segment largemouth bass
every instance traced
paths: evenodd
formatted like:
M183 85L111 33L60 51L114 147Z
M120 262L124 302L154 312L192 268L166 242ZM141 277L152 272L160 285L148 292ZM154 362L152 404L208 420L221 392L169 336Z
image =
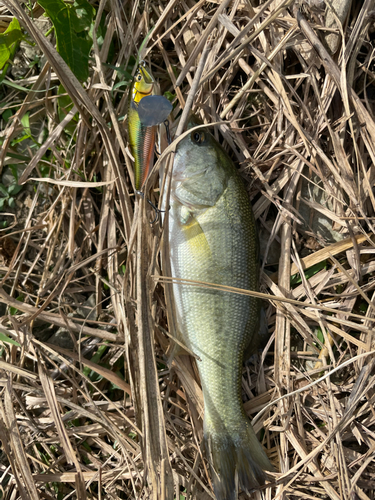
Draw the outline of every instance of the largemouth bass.
M237 484L245 492L264 483L265 478L264 470L274 470L256 436L244 411L241 396L241 376L244 351L254 339L259 321L259 301L253 297L186 284L173 283L173 292L179 333L189 349L199 356L201 361L197 360L204 398L204 435L208 457L211 464L214 489L217 500L237 500ZM194 130L178 144L174 160L171 188L169 218L169 242L171 269L173 277L236 287L245 290L258 290L258 245L254 219L246 191L233 163L225 152L205 128ZM198 124L190 121L189 128Z
M128 115L128 128L130 149L134 158L135 166L135 190L140 191L153 165L156 134L157 126L146 126L140 121L138 110L138 105L144 97L156 94L156 83L150 71L143 62L139 66L132 85L130 95Z

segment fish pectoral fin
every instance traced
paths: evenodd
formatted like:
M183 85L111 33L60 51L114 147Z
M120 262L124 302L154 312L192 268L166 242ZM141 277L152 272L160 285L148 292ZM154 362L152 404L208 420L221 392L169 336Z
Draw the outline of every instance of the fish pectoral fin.
M206 236L198 220L194 214L187 209L187 207L181 206L179 221L180 222L181 228L186 240L193 255L200 259L212 259L212 253Z

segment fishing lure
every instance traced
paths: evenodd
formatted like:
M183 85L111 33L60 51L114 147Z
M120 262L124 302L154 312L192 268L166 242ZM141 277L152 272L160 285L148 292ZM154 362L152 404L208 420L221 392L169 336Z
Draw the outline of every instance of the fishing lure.
M141 190L149 174L153 165L157 125L151 126L144 125L141 121L139 116L138 107L142 99L156 94L156 84L151 72L144 62L141 62L136 74L131 88L131 92L128 116L128 127L130 148L135 162L135 188L138 193Z

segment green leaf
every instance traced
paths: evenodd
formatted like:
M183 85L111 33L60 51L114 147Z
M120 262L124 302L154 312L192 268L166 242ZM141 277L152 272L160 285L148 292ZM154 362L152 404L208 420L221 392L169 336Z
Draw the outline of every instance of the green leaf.
M368 303L365 302L361 302L359 306L360 313L366 314L365 313L367 312L368 308Z
M118 73L118 75L123 75L124 79L129 81L131 82L133 78L132 73L133 70L136 63L136 59L132 56L131 57L130 55L128 64L126 68L121 66L116 66L112 64L108 63L103 63L104 66L110 68Z
M18 172L17 165L10 164L9 167L13 175L15 182L16 184L18 180Z
M18 311L18 309L14 307L10 307L10 313L13 317ZM15 299L20 302L24 302L24 298L25 298L23 294L22 293Z
M52 175L53 175L51 171L51 166L49 165L41 164L39 167L40 172L43 178L48 177L49 177Z
M324 336L322 330L318 327L316 331L316 334L319 341L323 344L324 344Z
M27 139L29 139L31 138L29 134L24 134L23 136L19 138L14 140L11 142L11 146L13 146L22 142Z
M175 94L171 93L170 91L166 91L165 93L164 91L164 95L172 104L176 97Z
M91 453L92 451L92 449L86 441L84 441L83 443L82 441L82 446L89 452Z
M309 279L323 269L327 269L327 262L328 261L324 260L306 269L304 273L307 280ZM291 286L297 285L301 283L302 281L301 277L299 273L295 273L291 278Z
M0 332L0 341L2 342L9 343L16 346L20 347L20 344L7 336L7 335L2 332Z
M148 41L151 35L154 28L153 26L146 35L138 51L136 61L136 65L138 66L143 54L143 50L147 44Z
M61 0L38 0L38 2L45 10L54 25L56 37L56 47L58 51L80 82L87 80L89 73L89 55L92 45L92 33L94 16L96 11L86 0L75 0L73 4L66 3Z
M39 90L35 90L29 89L23 86L15 84L15 83L5 78L2 82L0 78L0 81L2 84L26 93L31 91L34 93L40 93L44 92L45 94L45 89ZM50 91L54 90L58 86L54 86L49 88Z
M112 91L113 92L119 88L124 86L127 87L130 85L131 81L130 80L128 81L121 81L117 83L113 86Z
M63 119L69 112L72 108L73 106L73 102L70 97L67 93L64 87L60 84L58 90L58 94L57 98L59 111L59 118L61 112L61 118L59 119Z
M5 110L2 114L2 117L6 123L10 120L9 119L13 116L13 111L10 109Z
M10 152L7 152L7 156L17 159L29 162L30 161L30 157Z
M103 345L99 347L97 352L95 353L91 359L91 361L97 364L98 364L101 359L103 355L106 351L107 349L107 345Z
M2 184L0 184L0 194L6 197L9 197L8 192L8 191L4 185Z
M31 136L30 123L29 116L29 112L26 112L21 119L21 124L23 125L25 133L30 137Z
M8 192L10 196L14 196L20 192L23 189L23 185L13 184L8 187Z
M16 46L23 37L18 20L15 18L13 18L5 32L0 34L0 68L1 70L12 56L15 51Z
M58 95L57 99L58 107L59 120L62 121L67 115L73 107L73 102L62 85L58 86ZM65 127L64 131L72 136L76 128L78 122L79 116L77 111L70 123Z

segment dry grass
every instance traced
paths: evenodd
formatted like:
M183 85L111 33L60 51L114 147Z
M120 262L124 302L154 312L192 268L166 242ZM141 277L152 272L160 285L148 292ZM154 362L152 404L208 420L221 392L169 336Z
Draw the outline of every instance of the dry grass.
M374 499L375 482L374 341L374 227L375 207L374 38L372 1L355 2L343 27L327 22L324 3L265 2L257 6L248 0L129 2L102 2L95 7L106 16L107 32L102 46L95 41L89 82L81 86L47 38L37 29L29 11L15 0L3 0L0 17L4 22L11 13L17 17L46 56L45 66L17 83L29 86L27 94L9 86L3 106L17 110L13 118L3 127L0 160L6 166L17 149L11 142L22 133L21 118L29 111L31 123L49 129L40 146L22 153L29 157L20 181L36 187L17 199L26 204L6 218L11 226L0 235L2 257L0 299L5 305L0 330L19 345L3 343L0 362L0 438L3 446L0 463L0 498L154 499L213 498L207 465L202 454L202 394L194 364L184 355L168 367L166 360L174 329L167 322L164 290L169 277L160 278L160 224L151 225L152 208L134 200L126 131L127 87L111 88L123 77L114 67L126 68L152 26L156 27L143 51L163 89L176 95L174 118L185 105L206 43L212 43L192 105L205 123L219 122L214 131L239 165L258 219L263 261L261 280L270 340L242 371L245 407L260 434L277 471L262 492L253 492L253 499ZM64 119L58 116L55 84L61 83L76 106ZM42 167L48 167L56 183L40 182ZM63 333L62 345L50 344L50 337L59 327ZM316 273L302 272L300 283L291 282L291 275L314 265ZM157 202L156 174L148 184L150 198ZM72 137L64 131L68 124L76 126ZM34 18L43 13L35 7ZM111 46L117 48L110 61Z

